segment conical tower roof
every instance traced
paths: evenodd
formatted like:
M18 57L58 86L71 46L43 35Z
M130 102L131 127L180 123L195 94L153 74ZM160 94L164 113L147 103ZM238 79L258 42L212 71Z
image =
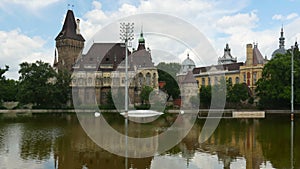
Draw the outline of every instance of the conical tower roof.
M67 13L62 29L55 39L55 40L66 39L72 39L81 41L85 41L81 34L77 34L76 29L77 29L77 25L75 19L74 14L72 10L68 10Z

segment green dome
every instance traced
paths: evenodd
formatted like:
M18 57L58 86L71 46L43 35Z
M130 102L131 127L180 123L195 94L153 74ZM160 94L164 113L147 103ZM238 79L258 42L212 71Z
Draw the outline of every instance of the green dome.
M139 43L145 43L145 40L143 36L143 33L141 33L140 36L139 41L138 39Z

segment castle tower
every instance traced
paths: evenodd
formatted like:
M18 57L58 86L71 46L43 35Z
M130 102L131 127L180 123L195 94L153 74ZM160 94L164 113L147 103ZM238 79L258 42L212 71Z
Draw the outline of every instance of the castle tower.
M72 73L73 67L77 59L80 55L83 49L85 40L81 34L80 35L80 31L79 27L80 21L78 18L75 22L75 19L74 14L72 10L68 10L67 13L62 29L55 39L56 43L57 55L57 60L55 64L57 70L59 71L64 69Z
M246 47L246 66L250 66L253 65L253 49L252 44L247 44Z

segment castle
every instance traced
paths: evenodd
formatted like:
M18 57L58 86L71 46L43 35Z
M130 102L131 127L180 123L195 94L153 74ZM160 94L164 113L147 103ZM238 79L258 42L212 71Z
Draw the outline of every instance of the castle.
M83 53L85 38L81 35L79 26L80 20L75 20L74 14L72 10L68 10L62 29L55 39L56 43L56 47L54 67L57 71L65 70L72 73L72 81L73 97L78 98L78 103L87 104L91 103L106 104L111 92L117 92L112 94L121 97L120 92L124 94L125 84L125 48L123 43L93 43L87 53ZM226 43L223 56L219 57L216 65L201 67L197 67L192 59L188 56L182 63L180 72L178 72L177 77L179 83L192 89L196 82L198 89L202 86L214 85L219 83L221 76L225 75L225 78L234 85L235 84L243 83L248 86L253 95L255 92L257 81L261 78L264 65L268 62L267 58L264 58L258 48L258 44L246 44L246 62L237 62L237 57L232 56L230 47ZM136 50L130 51L126 49L129 54L128 58L129 64L129 99L131 104L141 103L140 94L144 86L149 86L154 89L158 89L158 72L152 61L150 49L145 47L145 39L142 31L141 31ZM278 54L285 54L286 50L284 47L284 35L283 28L281 28L279 43L279 48L272 53L272 59ZM190 90L184 90L180 97L188 97ZM195 94L192 91L191 95Z
M79 25L80 21L79 19L75 20L74 14L72 10L68 10L62 29L56 38L56 51L54 64L54 68L58 71L67 71L72 73L72 94L75 99L76 104L106 104L110 96L111 92L118 92L111 94L118 95L117 97L124 96L125 82L125 48L123 43L93 43L87 53L82 53L85 40L80 33ZM131 105L138 103L141 103L140 96L143 86L149 86L154 89L158 89L158 73L151 56L150 49L145 47L145 40L142 32L141 31L137 50L129 51L128 49L128 59L129 65L128 69L129 81L129 99Z

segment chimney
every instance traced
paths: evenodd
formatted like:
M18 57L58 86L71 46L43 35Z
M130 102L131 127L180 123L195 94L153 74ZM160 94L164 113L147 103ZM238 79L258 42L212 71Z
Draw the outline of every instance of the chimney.
M253 49L252 44L247 44L246 47L246 66L250 66L253 65Z
M80 19L77 19L76 22L76 26L77 24L76 29L76 34L78 34L79 36L80 32Z

